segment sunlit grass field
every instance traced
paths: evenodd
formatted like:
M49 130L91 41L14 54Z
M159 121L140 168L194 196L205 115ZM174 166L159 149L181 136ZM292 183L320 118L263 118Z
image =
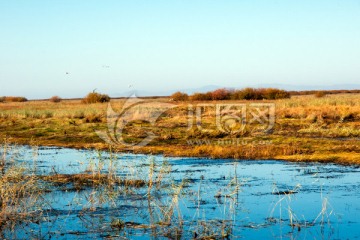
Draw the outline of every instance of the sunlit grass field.
M147 109L156 108L159 103L169 103L177 106L163 113L154 124L136 120L147 116L146 111L134 111L134 121L129 121L124 129L122 137L126 142L133 143L139 142L146 137L149 131L158 136L144 147L133 147L117 144L111 147L120 151L127 151L178 156L197 156L214 158L259 159L278 159L296 161L316 161L345 163L360 163L360 94L333 94L318 98L313 95L293 96L289 99L256 101L245 100L233 101L234 100L199 102L195 101L175 102L168 98L144 99ZM108 129L107 103L84 104L79 100L66 100L56 103L44 100L23 102L0 103L0 136L2 140L22 144L29 144L63 146L81 148L96 148L105 149L110 147L97 135L96 131L104 131ZM204 103L215 104L213 103L225 104L240 103L248 105L252 103L275 103L275 124L272 131L264 133L260 131L250 131L252 127L240 133L224 133L217 130L209 132L199 132L195 125L189 130L189 104L196 106ZM126 99L112 99L110 105L116 113L120 113ZM215 114L210 111L204 116L202 124L209 126L215 123Z

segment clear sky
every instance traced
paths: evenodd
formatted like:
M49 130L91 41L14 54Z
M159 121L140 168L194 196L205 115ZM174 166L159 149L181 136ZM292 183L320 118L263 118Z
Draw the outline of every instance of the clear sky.
M81 97L96 87L99 91L112 95L128 91L131 84L133 88L153 92L159 92L174 89L195 88L207 85L216 85L230 87L239 87L247 85L277 83L283 84L308 85L356 84L360 83L360 0L176 0L142 0L48 0L0 0L0 95L20 95L32 98L45 98L57 95L64 97Z

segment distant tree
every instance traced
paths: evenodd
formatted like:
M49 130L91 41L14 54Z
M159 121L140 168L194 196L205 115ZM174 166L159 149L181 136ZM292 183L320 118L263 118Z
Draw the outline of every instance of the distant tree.
M169 97L174 101L187 101L189 98L188 94L178 91L179 92L176 92Z
M212 100L229 100L231 95L231 92L228 90L224 88L220 89L218 89L213 91L212 93L211 91L211 96Z
M264 99L275 100L275 99L279 99L290 98L290 93L284 90L272 88L267 88L265 89L261 89L262 95Z
M90 92L92 93L88 93L86 97L83 98L82 102L87 104L96 103L102 103L111 101L109 96L105 94L101 94L96 92Z
M23 97L15 96L7 96L3 97L5 102L24 102L28 101L27 98Z
M263 98L260 93L259 90L257 90L253 88L243 88L245 89L235 91L234 93L236 101L237 100L258 100Z
M60 102L63 100L58 96L54 96L50 98L49 101L56 103Z
M324 91L319 91L315 93L315 97L317 98L321 98L325 96L326 94L326 92Z
M208 93L195 93L190 96L190 99L193 101L205 101L212 100L212 96L211 92L206 92Z
M246 88L238 90L232 90L221 88L223 89L218 89L214 91L205 93L195 93L189 97L190 99L196 101L219 100L230 100L228 99L237 100L259 100L266 99L273 100L277 99L290 98L290 92L284 90L273 88L257 88L259 89L251 88Z

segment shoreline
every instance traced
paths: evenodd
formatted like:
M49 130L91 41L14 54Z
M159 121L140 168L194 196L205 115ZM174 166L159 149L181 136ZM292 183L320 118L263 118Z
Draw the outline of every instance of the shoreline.
M21 140L20 142L13 139L7 139L5 143L0 141L0 144L11 144L25 146L52 147L80 150L114 151L116 153L143 154L146 155L161 155L165 157L192 158L198 158L212 160L220 160L251 161L275 161L295 163L308 163L331 164L346 166L360 166L360 155L355 153L355 155L359 155L358 158L350 160L346 156L353 153L340 152L325 156L316 154L296 155L286 155L270 157L265 156L256 158L246 158L222 157L203 154L193 154L188 150L189 146L164 146L160 149L157 147L149 146L138 148L127 148L116 146L111 146L105 143L85 143L80 144L58 143L46 143L39 141L32 142ZM171 148L176 148L180 147L182 151L171 151Z

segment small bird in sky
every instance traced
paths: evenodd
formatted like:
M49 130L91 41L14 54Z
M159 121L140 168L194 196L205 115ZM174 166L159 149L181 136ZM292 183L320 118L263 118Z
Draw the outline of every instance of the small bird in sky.
M70 72L66 72L66 75L70 74L68 73Z

